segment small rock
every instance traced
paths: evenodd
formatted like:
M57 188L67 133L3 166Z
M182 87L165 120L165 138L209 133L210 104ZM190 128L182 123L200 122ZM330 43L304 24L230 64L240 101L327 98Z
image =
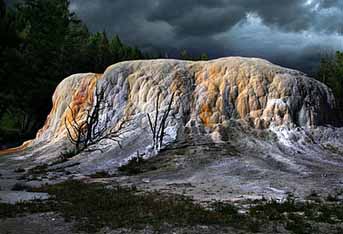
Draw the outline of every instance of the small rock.
M145 178L141 180L143 181L142 182L146 183L150 183L150 179L149 178Z

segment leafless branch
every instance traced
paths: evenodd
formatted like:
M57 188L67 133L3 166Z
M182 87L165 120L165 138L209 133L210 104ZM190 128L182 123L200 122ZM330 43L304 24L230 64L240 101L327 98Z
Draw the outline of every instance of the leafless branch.
M160 123L158 123L159 121L159 113L160 115L159 106L159 100L160 92L157 97L157 98L155 106L155 120L153 124L149 114L147 114L151 132L152 132L153 144L154 148L157 149L161 148L163 143L163 140L165 136L166 135L165 130L167 126L167 120L170 113L173 101L174 101L175 93L173 93L168 105L168 108L161 114L163 114Z
M106 124L109 120L107 116L104 125L100 125L99 119L101 111L106 110L105 94L106 86L101 89L95 91L95 96L90 108L86 112L86 117L82 120L77 121L77 114L69 105L68 107L71 113L71 120L67 120L65 117L65 128L66 128L69 141L75 146L77 154L83 151L91 152L96 151L103 151L95 146L105 140L109 140L115 142L121 147L120 141L122 140L121 135L129 131L128 129L123 129L127 127L127 120L122 120L115 128L108 129Z

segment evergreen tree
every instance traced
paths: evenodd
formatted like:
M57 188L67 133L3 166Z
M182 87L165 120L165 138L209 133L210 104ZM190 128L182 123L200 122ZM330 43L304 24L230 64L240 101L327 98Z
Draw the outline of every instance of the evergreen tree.
M191 60L192 59L190 55L188 53L186 49L182 49L184 50L181 50L180 54L180 58L183 60Z
M205 61L209 60L209 55L208 57L207 53L202 53L200 56L199 60L201 60Z
M20 133L22 140L33 137L38 128L42 126L51 107L51 97L55 88L62 79L74 73L91 72L101 73L110 65L119 61L144 58L138 48L129 47L122 43L119 37L108 38L106 32L92 34L82 22L74 14L69 11L69 0L27 0L20 3L12 11L6 8L4 1L0 0L0 107L0 130L9 126L5 119L11 119L11 127L16 128Z
M206 54L208 53L203 53L199 56L191 56L186 49L182 49L180 53L180 59L185 60L191 60L196 61L201 60L205 61L209 59L208 55Z
M341 52L337 51L336 54L332 55L328 55L321 59L319 71L317 77L317 79L326 84L332 89L336 98L337 103L338 107L340 110L340 114L343 115L343 52Z
M15 96L14 90L11 88L16 85L17 85L16 72L21 70L20 64L21 66L20 55L18 49L21 42L21 38L19 36L16 32L15 25L15 17L12 11L7 10L4 1L0 0L0 60L0 84L1 82L0 91L0 120L11 105Z
M117 34L116 36L114 36L110 42L110 50L112 55L116 62L122 61L123 57L124 57L123 44Z

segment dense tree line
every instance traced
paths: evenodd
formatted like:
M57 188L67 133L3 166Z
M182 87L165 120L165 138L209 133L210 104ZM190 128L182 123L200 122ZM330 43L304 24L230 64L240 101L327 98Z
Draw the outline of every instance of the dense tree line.
M320 62L320 66L319 71L317 77L317 79L326 84L332 89L336 98L337 110L337 115L340 120L342 120L343 116L343 52L338 51L334 54L328 54L324 56L323 57Z
M180 55L180 59L184 60L199 61L200 60L204 61L209 60L209 57L207 53L203 53L197 56L191 55L186 49L182 49L184 50L181 50Z
M6 7L4 0L0 0L0 123L0 142L6 140L4 136L13 136L16 141L32 137L39 127L41 127L51 107L51 96L58 83L64 78L71 74L83 72L93 72L102 73L106 67L120 61L145 58L139 49L125 45L118 36L109 38L105 32L91 33L75 14L69 12L69 0L28 0L24 1L13 8ZM13 134L9 134L9 131L14 129Z

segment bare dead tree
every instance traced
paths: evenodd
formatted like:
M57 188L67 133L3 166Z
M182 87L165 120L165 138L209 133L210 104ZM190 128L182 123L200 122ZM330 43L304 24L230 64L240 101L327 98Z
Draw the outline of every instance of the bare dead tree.
M152 133L153 143L154 149L158 149L162 147L163 143L163 140L165 136L165 130L167 126L167 119L169 115L171 110L172 104L174 100L175 93L173 93L168 105L167 109L163 112L162 113L162 118L160 122L159 121L160 118L159 113L160 113L159 108L159 100L160 94L159 92L156 99L155 110L155 118L153 123L150 115L148 113L147 115L150 127L150 129Z
M87 114L83 121L77 120L77 114L69 105L68 107L71 112L71 120L65 119L65 128L66 128L69 141L74 145L76 150L76 154L85 151L97 151L95 150L103 151L98 148L93 147L105 140L109 140L115 142L121 147L120 142L122 140L121 136L126 132L125 127L128 122L125 118L116 126L108 129L106 123L109 122L108 115L104 123L100 124L99 123L100 112L104 110L110 106L105 101L105 93L106 87L95 91L95 97L93 103L89 109L87 109Z

